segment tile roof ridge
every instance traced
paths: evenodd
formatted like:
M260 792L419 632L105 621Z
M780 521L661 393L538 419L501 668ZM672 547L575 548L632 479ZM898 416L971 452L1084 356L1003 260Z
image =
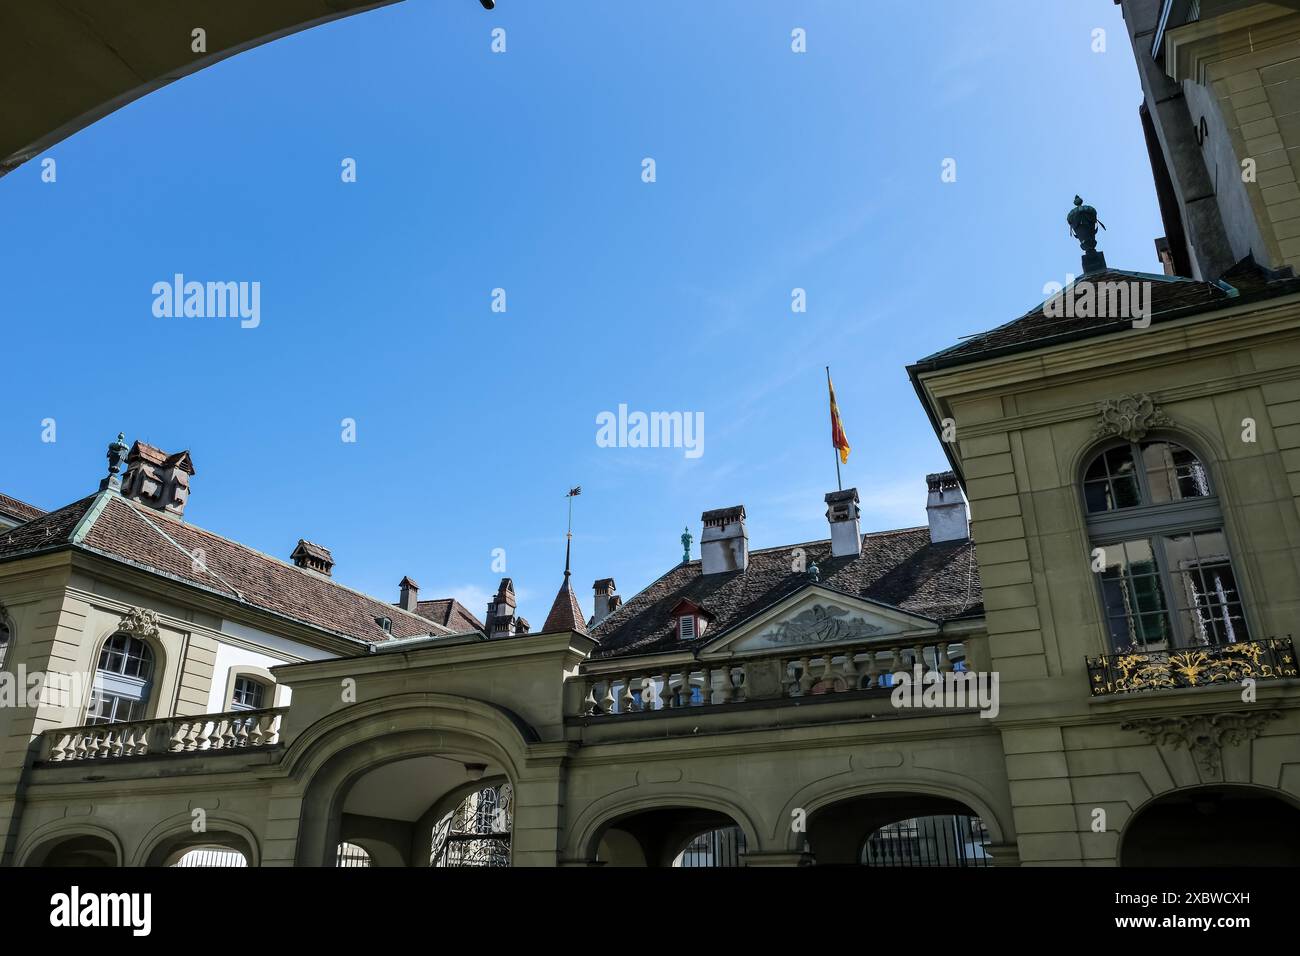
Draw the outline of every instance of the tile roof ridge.
M223 577L215 571L210 568L205 560L200 561L195 554L187 549L150 520L141 509L133 507L129 510L148 526L152 528L162 537L180 552L190 559L193 565L223 584L228 589L242 602L249 603L242 593Z

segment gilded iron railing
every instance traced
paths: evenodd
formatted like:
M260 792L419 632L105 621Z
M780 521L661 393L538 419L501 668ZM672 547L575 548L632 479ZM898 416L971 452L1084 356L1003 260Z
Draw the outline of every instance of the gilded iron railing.
M1296 655L1290 635L1286 637L1221 645L1144 652L1134 651L1086 658L1092 696L1174 688L1207 686L1218 683L1236 683L1246 679L1263 680L1297 677Z

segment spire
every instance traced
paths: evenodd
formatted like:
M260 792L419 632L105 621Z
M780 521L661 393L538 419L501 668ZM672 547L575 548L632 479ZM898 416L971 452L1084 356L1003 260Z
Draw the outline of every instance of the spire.
M589 634L577 596L570 583L568 571L541 630L546 633L565 631L573 631L585 636Z

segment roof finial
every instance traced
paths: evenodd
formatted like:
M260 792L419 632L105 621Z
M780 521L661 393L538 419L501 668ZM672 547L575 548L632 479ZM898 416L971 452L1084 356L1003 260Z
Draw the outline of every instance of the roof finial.
M108 446L107 457L109 463L108 474L100 483L100 491L108 490L121 491L121 480L118 475L122 468L128 449L124 439L124 433L120 432L115 441Z
M1070 234L1078 240L1084 253L1082 260L1083 273L1088 274L1104 270L1106 266L1104 255L1096 250L1097 228L1105 229L1104 223L1100 222L1095 208L1085 204L1080 196L1076 195L1074 199L1074 206L1067 216L1067 223L1070 228Z
M691 559L690 554L693 537L690 533L688 527L685 527L680 539L683 547L683 553L682 564L689 563Z

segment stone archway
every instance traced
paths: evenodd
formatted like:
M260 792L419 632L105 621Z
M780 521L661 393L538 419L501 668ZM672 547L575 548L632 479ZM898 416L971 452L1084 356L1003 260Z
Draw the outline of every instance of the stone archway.
M1300 810L1293 799L1276 791L1241 785L1213 785L1184 789L1158 796L1140 808L1123 828L1117 862L1123 866L1300 866Z
M676 805L636 810L612 817L598 828L594 837L593 858L596 864L615 867L740 866L747 843L744 831L737 820L720 810L688 805Z
M988 832L975 809L954 798L922 793L884 792L847 797L812 810L807 819L806 848L814 862L821 865L929 866L984 866L992 859L988 849Z
M119 865L118 848L106 837L94 834L69 834L50 839L39 845L27 856L23 865L41 867L86 867L90 868L115 867Z
M369 702L327 718L296 740L290 760L307 782L303 793L297 853L298 866L336 866L339 843L351 842L365 847L379 866L428 866L429 840L424 824L433 810L444 804L451 793L463 793L478 780L501 779L519 785L527 742L518 724L508 715L483 702L437 695L408 695Z

